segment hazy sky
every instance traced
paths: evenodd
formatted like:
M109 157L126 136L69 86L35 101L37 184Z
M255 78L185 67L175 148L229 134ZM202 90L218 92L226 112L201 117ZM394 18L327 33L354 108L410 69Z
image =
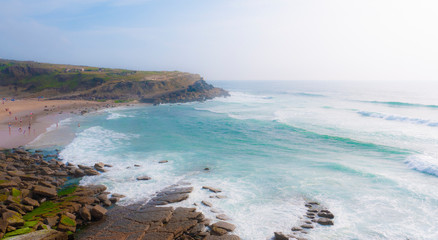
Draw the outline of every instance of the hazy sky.
M0 0L0 57L11 59L147 70L175 70L198 73L211 80L365 80L438 80L438 1L405 0L248 0L39 0Z

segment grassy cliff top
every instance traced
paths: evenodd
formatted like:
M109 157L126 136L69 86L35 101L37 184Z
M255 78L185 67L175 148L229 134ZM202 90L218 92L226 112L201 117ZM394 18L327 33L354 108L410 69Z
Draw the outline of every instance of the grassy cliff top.
M56 64L42 63L30 61L20 61L0 59L0 84L3 94L10 92L16 96L34 94L45 91L47 95L57 95L89 90L103 85L125 82L159 82L168 84L170 81L173 85L181 87L190 85L201 79L200 75L174 71L141 71L83 66Z

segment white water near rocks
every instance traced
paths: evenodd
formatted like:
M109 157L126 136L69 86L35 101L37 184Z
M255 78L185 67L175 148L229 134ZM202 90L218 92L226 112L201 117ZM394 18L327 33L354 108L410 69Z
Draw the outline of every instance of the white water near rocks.
M215 210L228 216L237 227L236 233L244 239L270 239L275 231L290 233L290 228L299 224L305 211L304 201L318 201L335 214L334 226L317 226L305 236L310 239L438 239L438 126L438 97L434 91L436 87L425 84L407 85L391 83L292 82L213 82L213 84L231 91L231 96L201 103L176 104L153 107L141 106L106 110L83 117L74 118L65 124L75 133L74 139L62 149L61 156L67 162L90 165L100 161L115 166L101 176L85 177L82 183L101 183L109 186L109 190L128 196L120 203L127 204L146 199L160 189L178 182L190 182L195 189L188 200L175 205L191 206L195 202L208 218L214 219L217 214L201 204L202 199L211 202ZM202 189L203 184L220 188L225 199L211 198L214 194ZM151 181L137 181L136 177L146 175L152 177ZM161 165L159 160L169 160ZM207 166L211 171L204 171Z

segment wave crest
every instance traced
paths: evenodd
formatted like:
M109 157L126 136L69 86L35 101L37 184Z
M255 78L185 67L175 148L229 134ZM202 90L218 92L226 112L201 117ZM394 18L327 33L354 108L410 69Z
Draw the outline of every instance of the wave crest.
M365 117L369 117L378 118L390 121L395 121L412 123L413 124L426 125L432 127L438 127L438 122L433 122L429 120L422 119L416 118L402 117L404 116L389 115L381 113L362 111L360 111L357 113Z
M416 107L433 108L438 108L438 105L432 105L413 103L402 102L386 101L367 101L365 102L376 104L382 104L391 106L396 107Z
M438 158L426 155L413 155L408 157L405 161L409 168L425 173L433 175L438 176Z

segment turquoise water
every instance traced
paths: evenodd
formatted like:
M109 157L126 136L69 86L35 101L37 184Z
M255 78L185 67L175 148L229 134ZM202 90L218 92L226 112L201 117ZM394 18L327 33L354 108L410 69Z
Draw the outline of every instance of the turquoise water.
M100 161L114 165L110 171L99 176L84 178L83 183L104 183L110 190L128 196L121 204L127 204L144 199L166 186L183 181L191 183L196 189L187 201L177 205L190 206L195 202L208 218L214 219L216 214L198 203L203 200L212 202L216 210L229 216L237 227L236 233L244 239L270 239L275 231L291 232L290 228L302 222L300 218L305 212L304 201L309 200L319 201L335 214L335 225L330 227L317 226L305 236L310 239L438 239L438 160L437 155L438 135L438 98L429 85L411 85L316 82L212 82L231 91L231 97L217 99L203 103L116 108L63 121L61 129L69 129L75 133L74 139L62 149L61 156L65 161L90 165ZM200 188L204 185L222 188L225 199L210 198L210 193ZM143 175L152 176L151 181L139 182L134 179ZM158 164L159 160L169 160L167 164Z

